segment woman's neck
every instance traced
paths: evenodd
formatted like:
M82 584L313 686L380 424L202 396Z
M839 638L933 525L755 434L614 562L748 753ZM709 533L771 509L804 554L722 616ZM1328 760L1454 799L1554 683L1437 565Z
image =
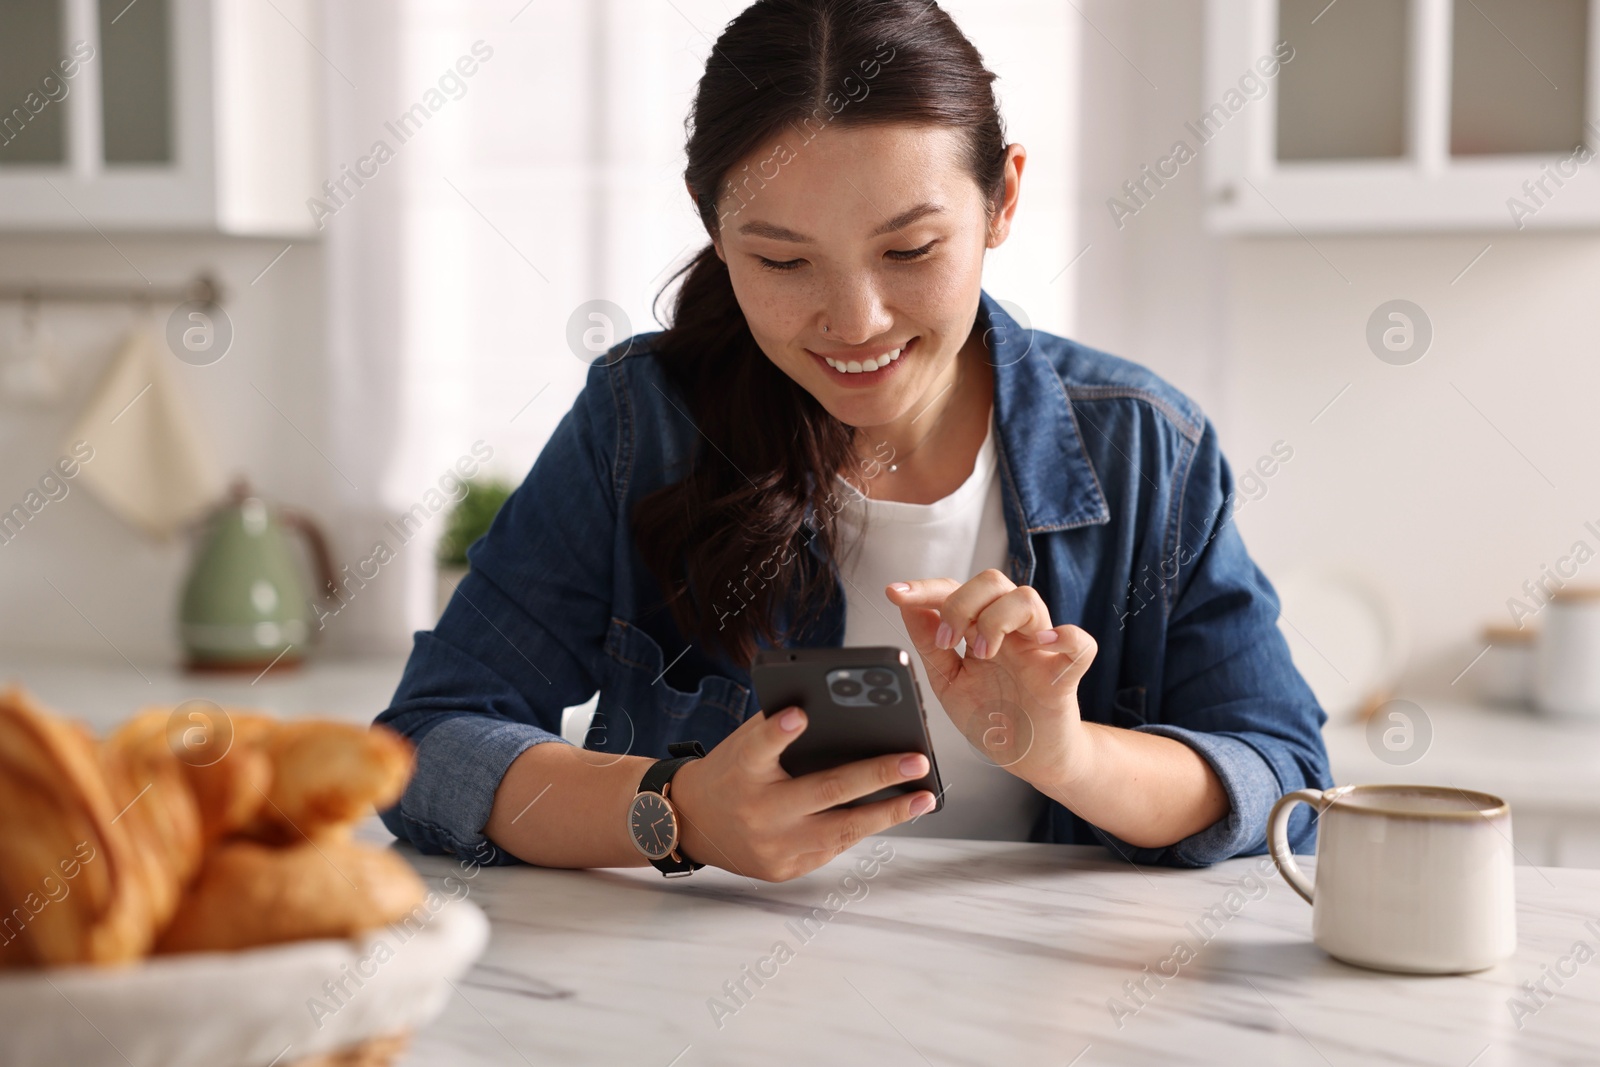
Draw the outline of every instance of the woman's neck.
M872 499L932 504L959 488L972 473L978 453L988 432L993 396L993 370L979 330L975 328L944 374L932 385L927 396L894 423L857 428L857 451L862 459L848 479Z

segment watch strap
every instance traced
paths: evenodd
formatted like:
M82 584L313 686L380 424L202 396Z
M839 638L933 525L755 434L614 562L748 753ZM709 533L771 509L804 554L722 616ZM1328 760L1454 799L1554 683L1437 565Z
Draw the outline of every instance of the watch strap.
M705 751L698 741L672 743L668 746L669 758L656 761L647 771L641 779L638 791L662 793L666 784L683 764L693 759L704 757Z

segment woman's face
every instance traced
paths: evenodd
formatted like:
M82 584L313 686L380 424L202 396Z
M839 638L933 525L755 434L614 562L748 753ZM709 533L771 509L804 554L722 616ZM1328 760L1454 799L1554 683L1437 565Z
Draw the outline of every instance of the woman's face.
M961 161L961 133L947 127L898 125L850 128L835 124L803 143L791 130L774 137L726 174L718 202L720 234L714 244L729 270L733 288L758 345L771 360L842 422L857 427L882 426L922 407L969 338L978 309L984 252L1005 240L1025 154L1018 144L1008 150L1006 196L991 224L977 184Z

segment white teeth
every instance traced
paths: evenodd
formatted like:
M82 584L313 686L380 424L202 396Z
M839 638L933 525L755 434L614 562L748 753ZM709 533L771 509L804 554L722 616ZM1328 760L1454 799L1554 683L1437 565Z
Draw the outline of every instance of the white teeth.
M832 368L843 373L868 373L886 367L892 362L900 358L903 349L898 348L876 358L863 361L845 361L837 360L831 357L824 357L827 364Z

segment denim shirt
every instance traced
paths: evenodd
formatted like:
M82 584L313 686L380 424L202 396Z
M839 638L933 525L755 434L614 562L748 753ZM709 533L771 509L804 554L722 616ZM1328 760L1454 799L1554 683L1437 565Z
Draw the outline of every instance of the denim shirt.
M1231 810L1217 822L1165 848L1134 847L1049 800L1033 830L1034 841L1100 843L1131 861L1193 867L1265 850L1268 810L1288 790L1332 785L1321 729L1326 716L1295 666L1276 622L1280 602L1232 523L1234 480L1211 422L1190 398L1142 366L1048 333L1022 327L985 290L978 315L994 369L994 408L1011 581L1037 589L1056 624L1074 623L1095 637L1099 651L1078 687L1082 719L1164 736L1186 743L1211 766L1225 789ZM390 707L376 717L416 743L417 768L400 801L380 814L391 831L426 853L469 854L488 864L519 862L483 836L497 787L512 760L534 744L559 742L563 709L600 694L586 749L665 758L668 743L695 738L709 749L759 709L747 670L685 639L662 604L662 590L633 544L628 519L637 500L687 475L699 437L687 404L652 353L648 333L630 338L591 366L584 388L490 528L468 552L470 569L432 631L420 631ZM830 610L790 642L793 647L840 647L844 630L845 595L834 568L837 595ZM1316 828L1308 806L1297 806L1288 823L1291 848L1311 852Z

